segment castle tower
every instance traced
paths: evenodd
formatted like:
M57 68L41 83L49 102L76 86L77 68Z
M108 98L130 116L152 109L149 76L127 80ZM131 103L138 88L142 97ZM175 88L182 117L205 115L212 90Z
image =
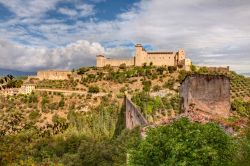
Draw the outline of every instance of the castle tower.
M104 67L105 65L105 60L106 58L102 55L97 55L96 58L96 67Z
M178 52L178 61L180 61L184 59L185 59L185 53L184 49L179 49Z
M141 44L136 44L135 47L135 66L142 66L145 62L146 64L146 57L147 53L144 48L143 48Z

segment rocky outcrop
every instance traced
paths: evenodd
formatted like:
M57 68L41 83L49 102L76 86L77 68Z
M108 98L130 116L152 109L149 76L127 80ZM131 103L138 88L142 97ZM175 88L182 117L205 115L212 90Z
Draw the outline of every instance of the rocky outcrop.
M192 114L193 116L197 115L201 115L201 117L228 117L230 112L230 81L228 77L221 75L202 75L197 74L191 75L186 77L182 83L180 89L180 95L182 99L182 109L188 114Z

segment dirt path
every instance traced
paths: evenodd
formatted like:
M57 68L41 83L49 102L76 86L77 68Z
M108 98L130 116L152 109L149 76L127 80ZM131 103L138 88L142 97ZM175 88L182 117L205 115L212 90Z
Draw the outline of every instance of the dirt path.
M53 92L57 92L71 94L83 94L85 95L89 93L85 91L66 90L60 89L48 89L44 88L46 89L37 88L39 89L35 89L35 91L40 91ZM99 93L94 94L92 95L96 97L99 96L104 96L108 94L106 93L101 92Z

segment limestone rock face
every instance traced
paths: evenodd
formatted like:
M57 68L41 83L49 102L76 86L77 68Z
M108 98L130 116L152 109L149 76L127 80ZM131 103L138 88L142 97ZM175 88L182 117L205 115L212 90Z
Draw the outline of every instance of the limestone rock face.
M193 113L198 112L211 116L227 117L229 116L231 104L230 103L230 81L228 77L220 75L199 75L195 74L197 75L191 75L186 77L184 81L182 83L180 89L180 93L182 100L182 108L186 113L190 111Z

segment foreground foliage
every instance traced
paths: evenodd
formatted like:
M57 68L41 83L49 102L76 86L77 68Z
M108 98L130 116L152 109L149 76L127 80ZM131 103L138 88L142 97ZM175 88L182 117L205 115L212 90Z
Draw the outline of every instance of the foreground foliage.
M211 123L203 125L196 123L191 123L186 119L182 119L177 121L170 125L160 127L151 129L148 131L147 136L140 144L137 150L132 150L130 158L130 165L146 165L150 166L161 165L230 165L234 152L235 148L234 144L232 140L220 127L215 124Z
M5 126L16 127L19 129L14 132L0 132L0 165L51 165L101 165L122 165L126 164L126 157L128 150L133 146L137 146L140 140L139 128L132 131L125 131L123 123L125 122L120 119L124 119L124 108L120 108L117 102L113 101L111 105L107 96L102 98L102 102L90 112L77 112L72 110L68 112L67 120L57 115L52 118L53 123L43 129L37 127L32 121L26 122L24 117L17 122L17 116L11 116L13 120L11 122L9 117L13 111L6 112L5 116L9 119L10 124ZM39 112L33 111L29 114L29 118L33 120L40 116ZM19 128L20 121L24 123L23 127ZM61 106L65 105L61 101Z

